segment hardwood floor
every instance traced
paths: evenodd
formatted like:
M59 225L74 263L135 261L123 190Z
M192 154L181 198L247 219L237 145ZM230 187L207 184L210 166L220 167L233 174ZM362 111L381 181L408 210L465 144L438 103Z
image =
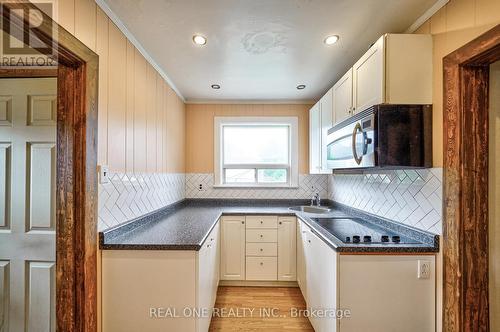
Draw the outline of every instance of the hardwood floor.
M299 288L293 287L219 287L215 307L214 316L211 323L210 331L310 331L314 331L308 319L302 315L297 317L292 317L292 310L304 310L306 306L304 299Z

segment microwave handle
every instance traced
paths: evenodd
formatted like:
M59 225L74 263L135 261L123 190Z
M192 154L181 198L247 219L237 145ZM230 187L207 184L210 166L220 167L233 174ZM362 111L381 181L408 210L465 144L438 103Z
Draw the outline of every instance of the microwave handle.
M358 132L358 131L366 135L363 131L361 126L359 122L355 125L352 136L352 149L353 157L357 164L360 165L363 157L363 155L359 156L357 155L356 146L356 136ZM366 140L364 139L363 139L363 152L365 149Z

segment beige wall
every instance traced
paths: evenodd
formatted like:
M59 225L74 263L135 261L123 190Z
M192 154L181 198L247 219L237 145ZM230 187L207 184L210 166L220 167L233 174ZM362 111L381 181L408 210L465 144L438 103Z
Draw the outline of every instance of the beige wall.
M308 111L312 105L280 104L190 104L186 106L186 173L214 173L214 116L297 116L299 120L299 173L304 174L308 173Z
M98 6L93 0L58 0L58 22L67 30L73 34L99 55L99 64L98 163L108 165L112 171L129 172L157 172L184 173L184 130L185 124L184 103L164 80Z
M433 67L434 74L433 85L433 159L435 167L443 167L443 72L442 61L443 57L500 23L500 0L451 0L448 4L441 9L418 29L416 33L430 33L434 36Z
M490 67L490 113L489 115L490 125L489 129L490 133L489 138L490 142L489 151L489 232L490 241L489 255L490 307L490 315L491 331L500 331L500 233L500 174L497 173L500 169L500 69L500 60Z
M433 163L435 167L443 167L443 68L442 61L443 57L469 42L483 33L500 23L500 0L451 0L448 4L442 8L419 28L415 33L432 33L434 46L433 55ZM439 253L436 261L437 291L437 300L436 331L442 331L442 285L443 281L442 268L442 253Z

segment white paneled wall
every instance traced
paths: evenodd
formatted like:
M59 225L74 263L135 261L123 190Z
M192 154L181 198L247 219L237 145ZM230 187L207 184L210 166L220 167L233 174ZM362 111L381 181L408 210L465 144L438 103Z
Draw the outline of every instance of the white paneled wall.
M100 232L101 231L141 216L181 200L185 198L185 175L182 173L114 173L110 175L110 182L99 185L99 213L98 211L99 221L98 227Z
M366 171L355 174L337 174L329 176L328 195L330 199L363 211L431 232L438 234L442 234L442 168L433 168L431 169L376 171Z
M327 198L328 190L328 175L311 175L303 174L299 175L299 188L214 188L214 173L188 173L186 176L186 198L224 198L247 199L310 199L317 191L322 198ZM201 183L203 189L199 189Z

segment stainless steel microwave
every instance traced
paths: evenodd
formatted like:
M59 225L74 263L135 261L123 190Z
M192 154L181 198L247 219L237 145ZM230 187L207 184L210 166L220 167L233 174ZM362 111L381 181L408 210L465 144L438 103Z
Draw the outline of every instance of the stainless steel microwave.
M327 165L330 169L381 168L417 168L432 167L432 109L430 105L376 105L356 115L337 124L328 131L327 144Z

